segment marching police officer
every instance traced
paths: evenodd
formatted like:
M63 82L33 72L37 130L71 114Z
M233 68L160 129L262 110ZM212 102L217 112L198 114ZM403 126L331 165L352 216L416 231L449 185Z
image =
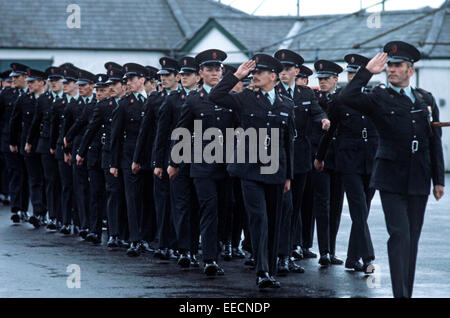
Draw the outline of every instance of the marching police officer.
M59 223L62 223L61 202L61 186L57 162L54 155L50 151L50 135L52 111L52 107L54 103L62 103L65 99L62 80L63 76L62 70L56 67L50 67L44 72L47 73L50 90L41 95L37 102L32 124L28 132L25 148L26 152L30 153L32 149L32 145L37 143L37 147L36 152L40 154L43 170L45 182L45 192L47 205L49 216L49 221L47 225L47 230L55 231L61 228L61 225L56 223L58 218Z
M25 84L20 79L22 74L29 75L26 79L29 89L28 93L22 92L16 101L13 110L10 121L10 150L14 153L20 152L24 157L28 178L31 197L31 201L33 208L33 216L29 217L29 221L36 229L45 224L46 207L45 203L43 175L40 156L36 151L36 144L37 140L35 140L29 152L25 151L25 145L29 130L32 124L33 117L36 110L36 104L38 99L44 92L46 73L32 69L24 65L17 63L10 64L14 72L10 75L14 78L19 77L14 83L21 89L25 88Z
M344 192L340 173L336 171L335 160L335 138L334 135L325 160L325 167L324 171L320 172L313 170L311 175L311 179L313 188L313 205L317 227L317 232L320 255L319 264L323 266L334 265L340 265L344 262L335 256L336 239L340 221L343 205ZM340 66L333 62L324 60L319 60L314 65L319 79L320 89L318 96L320 106L328 113L329 109L329 103L333 95L339 93L336 89L339 74L344 70ZM316 124L313 128L313 154L317 153L317 149L321 136L325 133ZM314 161L314 155L312 160Z
M78 215L74 213L75 203L73 199L74 195L73 175L72 166L64 161L64 145L63 141L64 135L64 122L69 109L76 106L79 97L77 85L75 83L77 80L77 70L71 63L67 63L60 66L64 77L62 81L63 83L64 98L52 104L52 119L50 133L50 153L54 153L57 162L61 185L61 203L62 221L63 225L60 232L67 235L71 234L71 225L73 220L74 226L74 233L78 231L79 222Z
M74 196L77 203L77 208L79 215L81 229L79 235L85 240L89 234L90 218L90 202L89 197L90 189L88 172L88 168L86 162L81 165L77 165L76 158L81 141L83 131L81 130L82 126L83 118L86 108L92 108L96 102L96 98L93 92L95 79L95 75L85 70L78 70L78 78L76 83L78 86L80 96L76 104L69 108L65 117L64 128L65 136L63 140L66 151L66 162L71 164L73 168L74 190Z
M326 151L334 135L337 131L336 171L341 173L350 212L352 224L345 267L352 268L356 271L363 271L367 274L374 272L370 262L375 259L373 247L367 222L371 201L376 191L369 186L375 155L378 144L378 134L370 119L366 116L333 98L329 105L329 117L331 121L331 128L324 136L321 141L314 165L321 170ZM349 81L360 67L365 67L369 59L357 54L349 54L344 57L348 64L347 68ZM363 265L359 262L362 257Z
M144 89L145 78L147 71L144 66L134 63L126 63L123 68L131 93L125 96L119 101L119 105L113 114L111 133L111 155L112 153L110 173L116 178L123 177L126 200L129 231L131 245L126 254L131 257L141 255L139 254L146 249L143 245L144 233L142 229L143 219L143 213L148 212L143 210L143 185L142 174L132 172L133 157L141 123L145 113L144 107L147 97L147 95Z
M301 208L303 195L308 171L312 170L311 153L311 146L310 137L312 133L312 126L313 122L321 124L324 130L328 129L330 124L326 115L319 105L313 91L305 86L299 86L295 84L295 78L304 60L301 56L294 52L289 50L284 49L276 52L274 56L280 61L283 66L283 70L279 75L281 82L276 88L278 93L290 97L294 102L295 128L296 133L294 143L294 178L291 183L291 190L285 194L284 211L282 226L283 230L280 237L280 260L278 266L279 273L286 273L290 271L303 273L303 269L294 263L290 256L292 252L296 257L301 258L303 253L301 247Z
M343 102L370 117L379 134L379 145L376 155L375 164L370 185L379 190L389 236L388 245L388 252L392 285L394 297L412 298L418 244L432 180L434 185L433 194L438 201L444 194L444 165L441 138L441 129L430 125L431 121L439 123L439 110L431 93L419 88L412 88L410 82L415 70L414 63L421 59L421 54L413 45L400 41L392 41L385 45L384 52L376 55L366 66L360 69L341 95ZM387 67L389 86L385 87L378 86L370 93L363 93L362 89L369 81L373 74L381 73Z
M25 81L26 73L16 72L9 71L3 76L7 76L5 82L10 79L15 82L11 87L2 86L2 90L0 94L0 121L1 129L0 150L4 155L6 166L6 170L8 173L8 190L10 197L10 202L11 220L15 223L19 223L21 218L26 222L29 215L27 215L29 200L29 191L26 170L24 160L22 155L18 153L14 153L10 151L10 128L9 124L15 102L25 88ZM18 127L20 132L21 127ZM11 74L15 76L13 78Z
M275 89L275 82L278 74L283 70L283 66L277 59L265 54L257 54L251 60L244 63L240 66L235 74L228 73L211 93L211 100L220 105L228 107L239 113L242 129L255 128L266 133L264 141L260 140L257 147L265 147L266 152L274 142L278 149L272 149L272 153L278 152L279 164L276 171L270 171L273 167L269 167L268 173L261 170L268 167L260 160L256 163L243 163L230 164L228 170L232 176L237 176L241 178L246 212L248 213L252 248L256 258L257 284L258 288L280 288L280 283L273 278L277 270L277 260L279 237L281 228L282 202L283 194L290 190L290 184L293 177L293 157L294 153L293 142L295 129L294 124L294 104L291 98L279 94ZM246 77L252 70L254 74L254 82L259 91L255 92L246 90L238 94L232 94L228 93L236 84L240 80ZM246 154L251 154L250 145L244 144ZM278 140L272 135L275 131L279 132Z
M204 273L208 276L223 275L224 271L217 263L220 252L219 239L219 219L228 211L231 193L231 185L225 162L226 155L225 151L220 154L220 158L195 160L190 164L190 175L194 180L200 207L200 226L202 249L202 259L205 264ZM204 133L208 128L215 129L216 135L215 143L222 148L226 141L225 128L233 128L233 111L216 105L210 98L210 93L212 89L220 80L222 76L222 63L227 57L226 53L220 50L213 49L200 52L195 58L200 68L200 74L204 82L201 90L191 92L186 99L177 127L189 129L194 135L194 143L201 143L202 154L207 144L201 140ZM177 167L173 167L169 177L177 175ZM201 127L197 125L201 122Z

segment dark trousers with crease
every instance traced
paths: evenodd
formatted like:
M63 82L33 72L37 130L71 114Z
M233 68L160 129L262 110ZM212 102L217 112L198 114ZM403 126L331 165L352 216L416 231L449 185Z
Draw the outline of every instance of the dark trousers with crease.
M347 257L348 261L357 261L361 258L365 261L370 261L375 259L373 246L367 221L369 214L371 201L375 193L375 189L369 187L371 175L351 174L342 174L342 178L347 199L352 223L348 246Z
M47 154L41 154L41 158L45 183L45 191L49 216L50 219L57 219L62 222L61 199L61 185L60 178L58 170L58 164L56 159L54 155L49 153Z
M163 172L163 178L161 179L154 175L154 197L156 212L159 242L159 248L168 248L175 249L177 244L176 236L172 214L172 208L170 192L170 184L168 176L166 172Z
M223 236L222 241L223 243L231 242L232 247L239 247L242 236L243 225L245 216L245 209L243 200L241 183L240 178L231 178L232 186L232 205L228 213L225 217L224 223L225 223Z
M109 236L119 237L124 240L126 236L124 232L127 232L123 229L127 226L126 217L127 219L124 189L122 174L123 171L119 170L119 177L117 178L110 174L109 169L104 169L104 174L105 182L107 214L108 224L108 228Z
M312 177L313 171L309 171L306 176L305 185L303 193L303 199L301 203L301 216L302 232L301 239L303 248L308 249L313 246L314 233L315 225L315 220L313 210L313 202L314 196L313 192Z
M29 189L33 211L34 216L45 216L46 212L45 196L44 185L44 179L40 156L39 154L34 154L30 155L24 156L25 163L27 171L29 184Z
M2 152L0 152L0 194L7 196L9 195L9 181L10 177L9 175L9 171L7 168L6 158L6 154Z
M171 192L173 207L173 215L175 231L177 236L177 245L180 252L190 251L194 256L198 251L198 246L200 231L199 206L193 179L186 175L178 174L175 179L171 180Z
M228 179L194 178L194 184L195 186L200 208L200 227L202 250L203 255L202 257L204 262L217 261L220 252L219 243L220 232L218 227L219 225L219 218L224 215L229 208L229 204L231 197L231 185Z
M102 224L103 218L106 214L106 201L105 184L104 171L99 167L92 167L88 169L89 184L90 200L89 198L90 206L90 232L95 233L101 235L102 231Z
M397 194L380 191L380 195L387 228L389 234L388 247L388 253L392 286L394 297L399 298L408 298L412 297L418 248L418 244L423 224L425 211L428 198L426 195L421 196Z
M74 198L73 190L74 192L73 183L73 171L72 167L65 163L64 160L59 160L57 161L59 173L61 180L61 205L63 224L66 225L70 225L74 216Z
M242 179L242 188L246 213L248 214L250 237L251 235L252 248L256 261L256 273L267 272L272 276L276 274L277 268L277 259L280 233L281 229L283 189L285 185L275 184L268 184Z
M142 230L143 239L148 242L154 241L156 237L158 228L157 227L156 214L154 196L154 185L153 174L151 170L141 170L143 187L143 202L142 227L141 232Z
M126 199L127 213L129 233L129 238L131 242L138 242L143 240L142 230L141 221L142 223L143 203L143 190L142 175L141 173L133 174L131 170L127 168L121 170L124 183L125 195Z
M89 179L87 166L85 161L81 166L76 165L72 160L73 177L73 181L74 197L75 200L81 227L83 229L89 229L90 223L90 206L89 197L90 199L89 190Z
M280 235L279 256L290 256L292 248L297 245L302 246L301 239L302 232L301 207L304 189L305 187L307 173L303 174L296 174L291 182L291 190L283 195L283 205L282 230Z
M28 177L26 168L24 158L21 154L17 153L10 153L5 153L6 163L7 168L9 171L10 180L9 178L9 188L11 211L15 213L19 211L28 212L29 199L30 195L29 194Z
M319 250L320 254L323 255L329 253L333 255L335 254L336 239L339 227L341 215L342 214L344 190L340 173L326 169L324 171L320 172L314 170L311 175L313 188L313 208L317 225L317 231Z

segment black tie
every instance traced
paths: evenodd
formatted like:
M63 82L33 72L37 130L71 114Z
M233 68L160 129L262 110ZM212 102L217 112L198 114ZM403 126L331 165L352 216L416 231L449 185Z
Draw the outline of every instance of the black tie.
M265 95L270 104L271 104L270 98L269 97L269 93L265 93Z
M407 96L404 89L401 89L400 91L400 95L407 97Z
M292 90L290 86L288 89L289 96L292 98L293 97L292 94Z

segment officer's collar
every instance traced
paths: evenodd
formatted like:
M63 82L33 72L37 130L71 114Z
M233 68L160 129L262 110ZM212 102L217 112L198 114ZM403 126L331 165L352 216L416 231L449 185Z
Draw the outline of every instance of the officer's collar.
M57 94L53 91L52 90L50 91L54 99L55 98L57 97L62 98L64 93L64 92L62 89L61 92L58 94Z
M138 99L138 95L142 95L146 100L148 97L148 96L145 90L143 90L139 93L135 92L133 92L134 96Z
M287 93L289 88L291 88L292 92L296 91L295 90L295 80L293 84L294 85L289 86L283 82L281 82L286 91Z
M388 87L392 88L394 90L398 93L400 94L401 90L403 89L407 95L410 94L412 94L412 89L411 85L406 86L408 87L403 88L394 86L393 84L389 83Z
M72 97L71 95L67 94L66 97L68 102L69 102L73 99L72 98L75 100L78 100L80 96L79 97L79 93L76 94L76 95Z
M94 97L94 94L93 94L88 98L84 96L82 96L82 99L85 104L91 103Z
M208 85L204 84L203 83L203 88L209 95L210 93L210 92L212 89L212 87Z
M186 94L187 95L192 91L188 89L189 88L183 87L182 88Z

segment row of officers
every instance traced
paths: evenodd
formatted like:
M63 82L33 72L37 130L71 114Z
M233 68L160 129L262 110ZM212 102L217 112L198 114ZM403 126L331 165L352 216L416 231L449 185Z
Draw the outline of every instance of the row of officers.
M311 250L316 224L321 266L344 264L336 255L336 242L345 191L352 221L345 267L369 274L373 272L375 255L367 222L372 198L377 188L380 192L390 237L388 245L394 296L411 298L418 241L431 179L435 184L434 193L439 200L443 193L443 161L440 129L431 127L431 121L439 121L438 109L430 93L410 86L408 81L421 54L410 44L396 41L386 44L384 52L371 60L358 54L345 55L350 84L342 91L336 88L342 68L334 62L319 59L314 65L321 89L315 92L308 87L308 77L314 73L305 66L301 55L289 50L280 50L273 56L259 53L236 69L222 64L228 56L222 50L212 49L178 61L169 57L160 58L160 69L133 63L122 65L111 62L105 64L106 74L93 74L68 63L41 72L18 63L11 63L12 70L4 72L0 98L2 170L2 192L9 195L13 222L27 221L37 228L44 225L51 231L77 235L94 244L101 244L103 219L107 219L108 248L126 248L126 254L133 257L149 251L162 259L175 259L180 267L199 266L196 256L201 248L204 273L208 276L225 275L218 259L246 258L243 249L251 253L245 264L256 267L256 284L260 289L281 287L275 275L305 272L295 260L318 257ZM202 122L201 135L210 127L222 132L229 128L266 128L264 146L266 152L272 138L278 138L278 148L279 168L275 173L262 174L263 161L225 164L226 152L221 162L174 162L172 153L178 141L171 138L175 128L187 128L196 139L194 125L196 119ZM390 85L366 89L371 74L383 71L387 62ZM246 157L253 151L260 151L244 141ZM223 145L227 136L220 134L218 142ZM32 217L27 212L30 199L33 210ZM267 128L276 128L280 134L272 136L273 131ZM209 143L201 140L203 151Z

